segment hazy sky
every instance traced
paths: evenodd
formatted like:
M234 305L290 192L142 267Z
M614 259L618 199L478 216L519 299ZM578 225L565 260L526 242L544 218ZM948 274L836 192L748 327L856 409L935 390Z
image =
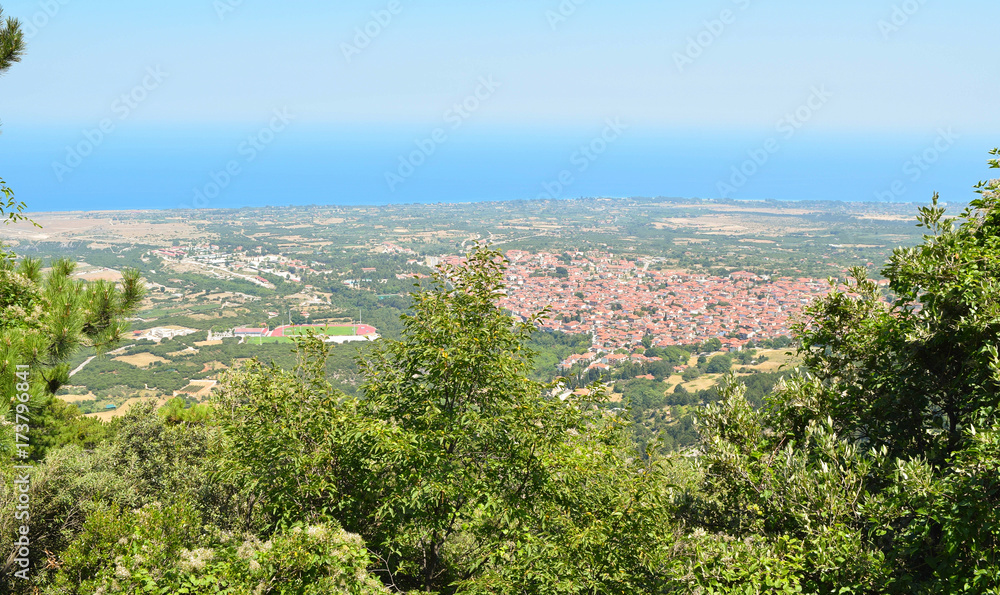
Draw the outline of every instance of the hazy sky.
M718 0L683 3L641 0L577 0L353 1L176 0L168 3L131 0L0 0L7 14L22 20L29 41L25 58L0 79L0 174L35 211L48 209L422 202L589 196L658 196L926 201L934 190L956 201L970 198L972 184L984 176L986 151L1000 142L1000 95L995 32L1000 13L997 0L845 0L834 2L775 0Z
M164 76L128 116L136 122L258 122L274 108L289 107L304 122L330 123L399 122L416 124L438 121L449 107L475 93L480 77L490 77L499 85L477 120L484 125L588 125L614 115L651 128L766 127L807 100L814 86L825 86L833 98L813 126L840 130L927 132L945 124L965 131L1000 132L1000 78L996 62L996 23L1000 21L1000 4L994 0L842 0L836 3L781 0L719 0L683 3L639 0L578 0L352 1L176 0L169 2L54 0L1 0L7 15L21 18L29 35L28 55L0 81L0 117L7 122L81 124L98 121L114 109L116 99L143 83L148 68L159 68ZM374 38L356 35L367 28Z

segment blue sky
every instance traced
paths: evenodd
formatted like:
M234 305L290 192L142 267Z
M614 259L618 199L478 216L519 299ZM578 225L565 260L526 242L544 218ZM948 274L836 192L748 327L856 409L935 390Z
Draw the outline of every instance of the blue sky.
M75 194L101 193L100 179L113 186L116 166L144 157L161 165L152 179L207 176L234 159L247 166L237 148L243 138L267 126L275 110L287 110L295 119L257 163L280 176L279 163L295 163L294 153L324 147L332 159L343 159L344 147L385 140L364 159L378 183L343 180L363 202L429 201L435 180L447 186L469 164L442 155L468 153L493 143L495 169L539 142L553 145L538 173L518 170L527 180L506 190L513 198L530 198L575 155L575 147L599 136L608 117L628 122L628 136L585 176L575 176L571 195L608 194L718 195L729 171L776 134L783 145L767 165L775 180L761 174L738 198L812 198L788 176L797 153L809 153L816 173L832 161L847 169L876 145L889 170L842 190L866 201L900 177L910 158L934 145L941 129L960 137L918 182L951 180L982 169L986 149L1000 137L1000 79L995 62L995 23L1000 21L1000 4L994 1L874 0L819 3L784 0L723 0L683 4L634 0L480 0L473 2L388 0L345 2L234 0L179 0L165 4L116 0L2 0L6 15L21 18L30 37L27 56L0 79L0 169L26 191L65 201ZM696 165L705 169L704 179L662 180L651 175L655 168L627 173L626 153L664 141L673 147L651 158L668 159L694 138L718 138L717 151L706 150ZM418 142L444 126L447 144L398 189L383 180ZM115 128L70 176L58 177L51 167L109 118ZM809 116L795 123L795 138L782 138L779 121L797 113ZM225 206L261 202L233 185ZM349 199L342 197L307 197L312 186L298 190L290 203ZM462 185L471 200L484 197L474 176ZM192 159L189 150L206 152L204 166ZM976 178L952 182L966 189ZM218 158L205 148L219 143Z

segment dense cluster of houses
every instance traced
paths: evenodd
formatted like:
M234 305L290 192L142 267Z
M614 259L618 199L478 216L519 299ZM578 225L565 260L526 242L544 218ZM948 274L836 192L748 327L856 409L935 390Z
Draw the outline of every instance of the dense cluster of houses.
M758 340L788 335L793 318L813 299L829 291L828 281L808 278L771 278L746 272L737 272L725 277L650 268L650 263L642 260L628 260L601 253L578 253L569 258L555 254L512 251L506 253L511 262L507 274L508 290L501 304L519 317L527 317L547 307L552 314L542 322L543 328L572 333L591 333L594 348L609 351L633 348L648 334L656 346L685 345L719 337L725 350L738 349L750 339Z

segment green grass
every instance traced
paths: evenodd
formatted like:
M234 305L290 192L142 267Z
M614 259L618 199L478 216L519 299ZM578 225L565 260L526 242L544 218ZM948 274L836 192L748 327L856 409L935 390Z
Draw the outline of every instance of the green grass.
M310 330L314 331L318 334L323 334L329 336L350 336L355 334L355 330L354 326L323 326L319 327L287 328L283 332L287 336L306 335Z

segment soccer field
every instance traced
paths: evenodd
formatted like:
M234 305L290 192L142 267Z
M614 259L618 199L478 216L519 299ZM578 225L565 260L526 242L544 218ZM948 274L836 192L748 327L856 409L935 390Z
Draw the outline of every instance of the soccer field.
M329 336L349 336L355 334L355 327L352 325L342 326L303 326L287 327L282 330L285 337L305 335L312 331L318 334Z

